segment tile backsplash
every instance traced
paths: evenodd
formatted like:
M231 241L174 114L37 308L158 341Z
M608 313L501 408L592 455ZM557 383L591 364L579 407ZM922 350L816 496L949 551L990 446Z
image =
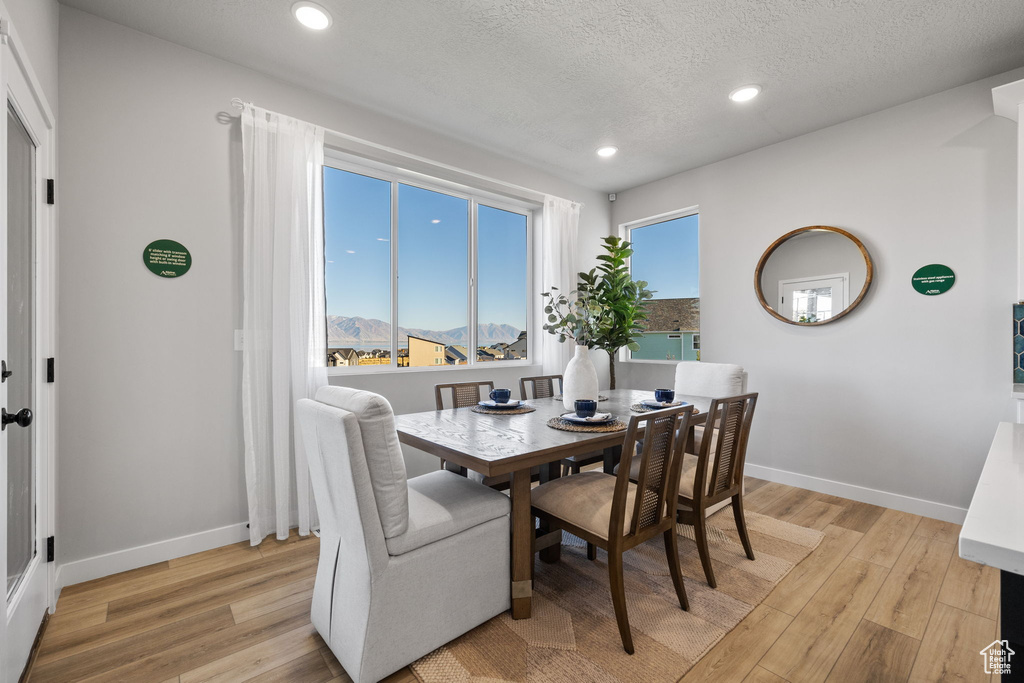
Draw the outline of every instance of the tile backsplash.
M1024 304L1017 304L1013 306L1013 382L1019 384L1024 383Z

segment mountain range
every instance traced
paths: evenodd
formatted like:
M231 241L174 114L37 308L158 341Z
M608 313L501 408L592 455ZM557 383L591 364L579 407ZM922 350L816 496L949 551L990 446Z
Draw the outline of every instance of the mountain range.
M328 346L370 346L375 345L386 346L390 343L391 325L382 320L329 315L327 320ZM441 331L416 328L398 328L400 345L406 342L409 335L427 339L448 345L465 345L469 344L468 327L463 326ZM478 345L489 346L496 343L510 343L516 340L521 332L518 328L505 324L487 323L478 325Z

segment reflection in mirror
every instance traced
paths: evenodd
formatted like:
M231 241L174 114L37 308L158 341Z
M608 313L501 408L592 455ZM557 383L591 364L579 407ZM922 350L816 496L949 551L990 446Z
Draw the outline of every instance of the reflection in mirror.
M772 315L788 323L799 325L822 324L840 318L854 308L862 299L870 284L873 270L869 255L861 242L845 231L827 226L810 226L789 233L773 243L761 258L755 276L755 285L760 302Z

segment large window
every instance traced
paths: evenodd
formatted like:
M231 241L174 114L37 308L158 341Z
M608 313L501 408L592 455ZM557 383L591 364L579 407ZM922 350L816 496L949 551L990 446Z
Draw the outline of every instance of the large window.
M648 318L644 335L638 342L641 348L628 354L631 359L663 361L700 360L699 228L698 213L690 210L625 225L626 239L632 242L633 254L630 260L631 273L634 280L645 280L654 295L646 304Z
M449 367L491 362L525 361L528 356L528 322L530 314L530 210L500 202L483 193L409 180L397 174L340 164L324 167L325 285L326 289L328 366L382 368Z

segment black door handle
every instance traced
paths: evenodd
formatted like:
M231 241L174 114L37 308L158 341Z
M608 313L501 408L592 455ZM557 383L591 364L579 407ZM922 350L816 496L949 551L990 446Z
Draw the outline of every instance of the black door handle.
M0 431L5 430L8 424L14 423L21 427L27 427L32 423L33 417L32 410L25 408L16 413L9 413L4 409L0 409Z
M7 378L8 378L14 374L13 371L8 371L6 360L2 360L4 361L0 361L0 365L2 365L2 369L0 369L0 383L5 382Z

